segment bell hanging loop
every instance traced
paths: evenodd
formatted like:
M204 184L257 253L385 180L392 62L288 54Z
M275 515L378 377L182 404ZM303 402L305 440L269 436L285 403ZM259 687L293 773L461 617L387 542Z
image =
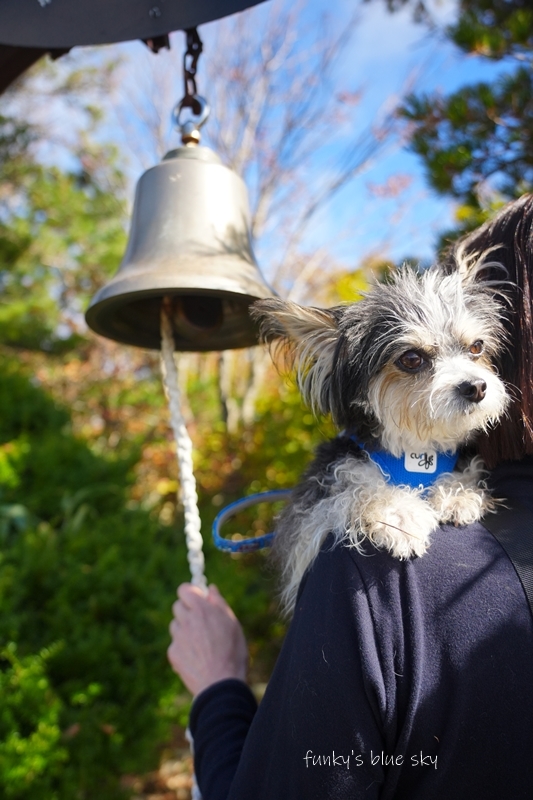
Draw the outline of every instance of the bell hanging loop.
M172 113L172 119L174 126L181 134L181 140L184 145L195 145L200 143L200 128L204 125L208 118L210 113L210 108L206 100L198 95L192 96L187 95L176 105ZM187 107L191 110L193 116L186 119L183 118L183 112Z

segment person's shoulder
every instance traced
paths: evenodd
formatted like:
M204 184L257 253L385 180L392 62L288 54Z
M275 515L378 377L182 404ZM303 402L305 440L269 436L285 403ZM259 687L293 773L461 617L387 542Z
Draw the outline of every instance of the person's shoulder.
M394 558L385 550L377 549L367 542L356 548L345 542L337 542L329 535L305 579L310 591L326 591L337 596L342 588L351 593L355 592L377 593L384 603L394 604L402 599L409 603L409 595L415 594L429 604L453 599L454 595L467 585L472 593L491 593L499 598L511 589L514 595L521 592L521 587L513 567L499 543L481 523L458 527L445 524L433 532L427 552L423 556L402 560Z

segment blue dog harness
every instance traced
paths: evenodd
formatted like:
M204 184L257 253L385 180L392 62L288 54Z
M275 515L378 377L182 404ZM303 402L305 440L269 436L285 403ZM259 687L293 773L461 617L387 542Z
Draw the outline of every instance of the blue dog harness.
M378 466L386 480L396 485L406 485L413 488L427 490L442 474L451 472L456 468L458 453L440 453L430 450L422 452L408 451L398 458L385 451L364 446L354 435L349 437L370 460ZM223 537L220 532L222 525L240 510L264 502L274 502L287 498L291 494L291 490L278 490L253 494L230 504L220 511L213 523L212 532L214 543L218 549L235 553L251 552L271 546L276 532L268 533L258 537L243 538L237 541Z
M417 489L422 488L426 491L442 474L453 472L458 460L458 453L440 453L428 449L419 452L412 450L406 452L400 457L396 457L385 451L366 447L354 436L350 436L351 440L355 442L363 452L367 454L368 458L378 466L386 480L396 485L405 485Z

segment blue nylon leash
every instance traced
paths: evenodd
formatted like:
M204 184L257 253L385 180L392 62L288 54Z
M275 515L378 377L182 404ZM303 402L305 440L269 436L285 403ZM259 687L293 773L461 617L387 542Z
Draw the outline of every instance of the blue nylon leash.
M235 541L223 537L220 533L222 525L240 511L251 506L264 502L274 502L285 499L293 492L289 489L284 490L275 490L254 494L234 502L225 507L216 517L213 523L212 530L213 541L216 547L221 550L235 553L252 552L270 546L275 536L275 532L268 533L257 537L250 537Z

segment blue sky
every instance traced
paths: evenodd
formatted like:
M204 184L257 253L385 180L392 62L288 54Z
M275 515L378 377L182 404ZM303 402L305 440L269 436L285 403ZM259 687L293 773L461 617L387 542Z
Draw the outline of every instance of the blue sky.
M437 233L453 225L453 203L436 195L426 184L420 159L403 147L395 147L382 156L336 198L315 227L316 240L327 239L329 229L340 230L344 222L344 232L331 246L338 257L348 264L361 255L376 252L397 260L410 255L432 260ZM409 9L390 15L383 4L375 1L362 6L360 23L353 45L345 56L343 73L352 72L354 78L365 90L359 111L361 116L371 119L379 117L381 107L391 94L398 96L410 76L416 75L416 91L449 93L468 83L489 79L504 67L484 59L467 56L440 35L431 33L422 25L414 23ZM411 181L409 187L396 198L386 198L380 190L389 181L395 181L395 176L400 176L400 182ZM441 24L454 20L455 2L434 3L435 14ZM347 0L335 0L341 13L354 6ZM315 0L312 5L317 9L323 4Z
M453 226L454 203L437 195L427 186L420 158L397 144L388 149L337 195L330 205L314 218L305 242L308 249L327 246L339 261L349 267L355 267L358 261L374 253L397 261L409 255L432 261L439 232ZM489 79L506 68L504 64L466 55L447 40L442 33L430 32L426 26L414 22L409 8L391 15L381 0L359 4L359 21L354 38L339 67L338 86L362 89L362 99L358 107L354 130L344 132L345 139L357 135L358 120L361 127L379 118L401 95L409 84L418 91L449 93L466 84ZM314 30L319 35L323 14L329 14L333 23L341 26L358 6L351 0L312 0L304 4L303 18L307 27L305 35L312 38ZM454 20L456 7L455 0L434 0L431 12L441 28ZM260 26L262 15L267 13L268 3L246 11L252 27ZM386 197L383 188L390 184L407 187L395 197ZM330 167L326 153L317 166L326 172ZM203 27L204 34L219 23L215 22ZM204 58L211 57L207 47Z
M384 0L358 4L353 0L308 0L301 3L302 37L304 47L322 33L324 13L329 15L332 26L341 29L357 8L359 21L354 38L339 63L336 84L342 90L362 90L362 98L356 109L353 126L341 131L344 143L356 138L359 131L379 120L386 105L390 107L398 100L410 80L417 91L448 93L467 83L489 78L506 66L466 56L440 35L430 33L424 25L415 23L408 8L392 15L387 12ZM366 256L377 255L397 260L410 255L431 261L438 233L453 224L453 202L436 196L426 185L420 160L397 143L384 151L313 219L303 243L306 253L325 246L346 268L353 268ZM139 41L89 51L84 48L73 50L74 61L97 63L102 57L117 56L125 60L123 75L131 82L141 82L152 69L159 72L159 80L170 80L168 115L181 92L182 80L176 65L181 57L184 35L174 37L173 54L163 52L154 57ZM35 114L46 128L68 136L69 127L78 128L84 121L69 107L48 102L30 105L28 114ZM202 61L225 57L212 44L220 23L215 21L199 28L205 45ZM251 32L260 33L271 8L270 2L242 12ZM441 26L454 19L455 0L434 0L433 11ZM132 184L146 167L157 162L158 155L147 148L143 162L130 159L128 168ZM102 129L104 139L117 143L126 152L124 132L110 116ZM326 148L312 166L317 173L315 184L330 171L336 152ZM199 76L200 94L209 94L201 65ZM52 146L44 153L53 160L61 160L60 150ZM259 256L268 261L268 240L259 249ZM393 185L401 190L394 196L387 196L384 187ZM280 6L294 7L294 0L277 0ZM136 138L136 122L128 137Z

